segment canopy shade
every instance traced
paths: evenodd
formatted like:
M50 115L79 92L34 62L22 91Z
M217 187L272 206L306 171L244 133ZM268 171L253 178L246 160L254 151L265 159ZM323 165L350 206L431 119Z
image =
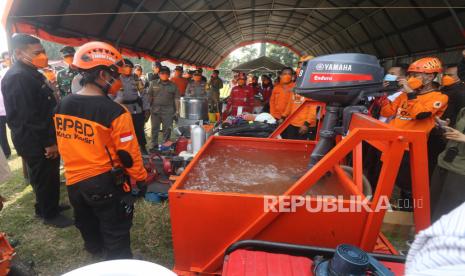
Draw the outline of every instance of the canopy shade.
M280 70L284 68L286 66L268 57L264 56L263 56L256 59L243 63L232 69L232 71L237 72L242 72L246 73L255 71L260 72L271 72L275 73Z
M464 0L252 0L62 0L10 0L11 7L7 25L10 32L29 32L53 41L77 46L89 40L102 40L117 44L126 54L143 56L148 58L167 59L188 64L210 67L216 66L232 51L238 47L255 42L269 42L287 46L299 55L309 54L314 56L340 52L362 52L375 55L382 59L399 56L407 56L430 51L444 52L465 44L463 25L465 21L465 9L457 7L465 5ZM448 4L456 7L449 9Z

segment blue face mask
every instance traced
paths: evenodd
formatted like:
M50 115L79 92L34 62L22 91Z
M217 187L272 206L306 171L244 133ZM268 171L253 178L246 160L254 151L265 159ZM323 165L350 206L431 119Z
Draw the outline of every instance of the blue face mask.
M384 80L385 81L389 81L387 82L392 81L396 81L398 77L395 75L390 74L386 74Z

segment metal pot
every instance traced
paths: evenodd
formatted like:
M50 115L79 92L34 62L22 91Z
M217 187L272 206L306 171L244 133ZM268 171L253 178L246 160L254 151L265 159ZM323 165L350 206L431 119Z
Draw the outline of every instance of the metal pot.
M180 117L184 119L195 120L201 120L208 121L208 97L181 97L180 102Z

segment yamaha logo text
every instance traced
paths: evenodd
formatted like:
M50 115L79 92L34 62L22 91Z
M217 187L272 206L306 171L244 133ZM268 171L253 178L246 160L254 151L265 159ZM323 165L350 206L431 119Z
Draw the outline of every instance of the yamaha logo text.
M318 63L315 68L316 70L321 71L352 71L352 65L348 64L328 64Z

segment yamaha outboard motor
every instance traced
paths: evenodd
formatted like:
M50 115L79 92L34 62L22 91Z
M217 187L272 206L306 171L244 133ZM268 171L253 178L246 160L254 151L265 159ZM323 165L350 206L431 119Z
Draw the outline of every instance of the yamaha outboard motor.
M326 103L326 113L320 133L320 139L311 156L309 167L313 167L323 156L333 148L335 144L335 137L337 133L345 135L350 122L352 114L358 112L367 113L367 108L358 104L364 99L370 96L374 96L380 93L383 89L383 84L384 70L380 65L378 59L374 56L363 54L349 53L347 54L336 54L323 56L315 58L304 63L301 71L298 77L295 92L303 96Z

